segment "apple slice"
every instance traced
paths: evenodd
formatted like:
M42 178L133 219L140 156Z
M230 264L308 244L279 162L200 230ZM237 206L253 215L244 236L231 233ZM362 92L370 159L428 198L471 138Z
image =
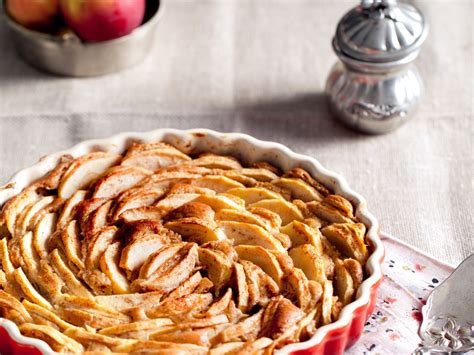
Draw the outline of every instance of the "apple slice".
M361 264L356 260L349 258L343 260L344 264L344 266L351 276L353 281L353 286L355 290L357 290L363 280L363 269Z
M6 288L7 280L6 275L4 271L0 269L0 289L4 289Z
M101 230L108 225L108 217L113 205L113 201L109 201L104 203L100 206L88 214L86 218L81 221L81 228L83 233L86 240L88 240Z
M62 177L58 190L59 197L63 199L68 199L78 190L86 188L94 181L102 175L112 166L118 163L122 157L121 155L102 152L93 152L80 157L74 160Z
M122 166L131 166L138 167L150 170L156 170L165 167L173 166L178 164L187 162L191 160L189 157L173 147L164 143L153 143L149 144L134 144L129 148L125 157L122 162Z
M27 206L31 205L37 201L41 198L36 191L31 188L27 188L20 193L9 200L4 206L0 215L0 225L4 220L6 225L9 232L14 236L15 230L15 225L17 216L23 212Z
M20 332L25 336L34 338L42 340L49 344L54 351L63 353L84 353L84 347L80 343L73 339L67 336L61 332L49 326L45 325L41 325L29 323L24 323L19 326Z
M224 176L207 175L201 178L192 181L192 184L201 187L205 188L210 189L218 193L222 193L234 188L243 188L244 185L236 181Z
M95 184L93 195L94 198L112 198L124 191L129 189L137 184L152 173L151 171L136 167L128 167L120 166L108 170L106 174L99 179Z
M233 341L235 342L230 342L224 343L210 349L208 354L211 355L222 355L229 354L238 353L239 349L243 347L245 343L240 341Z
M298 221L294 221L279 229L281 232L289 236L291 240L292 247L296 247L305 244L309 244L316 248L318 254L323 255L323 249L321 241L321 234L318 229L313 228L304 223Z
M336 258L335 262L335 266L334 285L333 285L335 293L338 297L338 300L344 305L346 305L352 301L353 296L355 292L353 279L349 273L346 269L342 260Z
M73 219L74 209L78 204L85 200L88 192L84 190L77 190L64 204L57 223L58 229L64 229L68 223Z
M268 251L264 248L260 246L248 245L239 245L235 247L235 248L241 260L246 260L251 262L258 266L266 273L276 282L278 286L281 286L282 279L284 274L276 257L272 253Z
M168 190L176 184L188 184L194 179L202 178L202 174L196 172L185 170L170 170L177 167L172 167L170 168L160 169L154 172L154 174L142 182L142 185L147 188L163 188ZM206 169L204 168L200 168L196 167L196 169Z
M178 208L167 214L165 219L168 221L177 220L190 217L194 217L205 221L209 223L214 223L215 217L215 213L213 209L207 205L202 203L196 202L190 202Z
M233 246L231 241L227 239L227 240L209 242L202 245L200 246L203 248L210 249L216 251L220 253L224 256L230 261L234 262L238 260L238 255L235 250Z
M247 210L253 214L258 216L267 222L266 223L271 227L266 229L270 230L268 231L278 232L282 224L282 221L280 216L276 213L269 210L265 208L257 207L247 207Z
M277 193L262 187L242 187L240 188L235 188L227 191L227 193L238 197L244 200L246 205L250 205L259 201L264 200L276 199L280 199L283 197Z
M307 313L305 317L298 322L298 327L295 333L296 340L301 338L310 337L316 332L316 324L319 317L320 312L320 308L316 308L311 311Z
M260 335L272 337L273 339L277 339L286 333L290 329L294 327L305 315L305 314L302 310L295 306L292 302L282 296L278 301L271 318L264 326L260 334Z
M214 287L214 283L207 277L204 277L200 282L194 291L196 293L205 293L210 292L210 290Z
M241 260L240 263L243 267L245 273L245 277L247 285L248 295L248 309L250 309L256 305L260 303L260 298L259 279L258 274L255 273L257 268L254 264L244 260Z
M122 273L118 266L120 258L120 254L121 250L119 241L108 246L106 250L102 256L100 260L100 267L102 271L110 278L112 285L113 290L115 294L120 294L129 293L129 284L127 278Z
M311 212L321 219L328 221L332 223L351 223L354 217L353 214L353 208L350 202L345 199L341 196L337 195L329 195L321 202L308 202L307 206Z
M265 199L252 204L248 207L258 207L265 208L276 213L280 216L283 226L293 221L302 221L304 218L300 210L293 204L283 199Z
M229 283L232 276L232 263L223 254L218 251L212 250L205 248L198 248L199 261L206 271L209 278L214 284L217 293L224 287Z
M224 312L227 308L232 300L233 293L231 288L228 288L226 292L218 301L214 302L210 308L204 313L207 315L216 315L224 313Z
M201 274L198 270L190 277L185 281L178 287L168 295L168 297L175 298L177 298L193 293L203 280Z
M285 249L282 245L276 238L263 228L256 225L238 222L224 221L217 223L222 229L229 239L233 240L235 245L258 245L270 250L273 250L281 252L285 252Z
M183 343L181 344L172 342L168 342L149 340L137 340L137 341L128 343L127 345L119 346L113 348L113 352L124 353L130 353L143 354L150 353L159 355L160 354L182 354L205 355L207 354L208 349L205 347L192 344Z
M77 204L74 209L74 219L78 221L81 231L85 233L86 240L94 235L89 231L88 221L91 214L103 205L109 202L105 199L95 199L87 199ZM102 215L100 219L104 220L104 211L100 214Z
M238 291L238 295L237 299L238 301L237 305L240 310L245 312L249 306L249 290L244 269L243 265L238 263L234 263L234 269L236 282L236 286Z
M54 302L62 296L62 288L64 285L63 281L60 279L51 266L49 260L40 260L38 272L37 274L36 285L41 289L42 293L48 296L48 298Z
M246 354L251 354L263 352L263 350L273 343L273 340L269 338L265 337L262 337L255 340L250 340L244 343L242 347L239 349L239 353Z
M59 312L59 315L65 320L79 326L83 326L87 324L93 327L100 328L114 325L130 323L130 317L122 313L101 305L97 303L93 300L88 298L65 294L59 301L56 306Z
M317 249L313 245L309 244L304 244L297 247L291 249L289 252L290 257L293 259L294 266L301 269L309 280L313 280L322 283L326 280L325 266L324 261L321 255Z
M279 233L279 228L281 224L281 220L279 216L275 213L265 209L255 207L257 208L251 208L247 210L239 210L225 209L221 210L216 214L215 219L219 221L229 221L240 222L250 224L254 224L263 228L273 234Z
M79 275L84 282L91 288L94 294L99 295L107 295L113 293L112 285L110 279L102 271L98 270L90 270L84 269L79 272Z
M190 277L190 275L194 268L198 260L198 248L196 244L192 243L186 243L179 252L179 258L177 263L168 263L157 269L148 279L137 279L132 284L132 289L148 292L149 291L160 291L166 293L174 290L183 282Z
M28 207L23 213L18 215L17 220L15 224L15 235L22 236L28 230L35 226L30 226L31 221L35 215L41 211L47 206L53 202L55 198L52 196L46 196L48 197L43 197L36 201L30 205Z
M297 306L303 310L307 310L311 304L311 294L309 290L309 283L307 278L302 270L298 268L294 268L289 272L287 273L283 287L285 297L289 297L296 301Z
M194 293L178 298L168 298L156 307L147 309L146 313L149 317L154 318L165 316L175 315L194 312L198 313L208 308L211 304L213 300L213 295L210 293L196 294L198 293Z
M238 160L232 157L210 154L212 153L205 153L207 154L202 154L199 158L195 159L190 162L191 165L213 169L225 169L223 170L231 169L235 170L243 168L242 167Z
M163 342L178 343L193 344L206 347L207 348L211 346L211 339L216 333L215 329L224 326L223 324L215 326L193 330L180 330L167 333L161 331L157 333L152 334L152 339L158 341Z
M116 311L125 312L133 308L137 308L148 309L159 304L164 294L157 292L149 292L147 293L135 293L115 295L99 295L95 297L96 302L102 306L106 306Z
M53 266L56 271L56 274L60 276L73 295L90 298L95 298L92 294L82 283L76 276L73 271L69 268L57 249L55 249L51 254L50 259Z
M263 308L253 315L225 329L214 338L220 343L226 343L240 340L244 337L246 338L254 336L259 333L261 329Z
M117 205L114 212L113 220L117 220L122 213L130 209L145 207L149 206L153 204L166 193L166 189L153 189L149 190L141 189L130 195L122 196L121 194L116 200Z
M33 233L30 231L25 234L20 240L20 251L26 271L27 275L34 281L39 268L39 263L40 259L38 255L33 246Z
M127 324L122 324L114 326L101 329L98 333L104 335L124 338L128 338L135 333L145 333L147 336L152 333L157 332L161 330L169 329L175 323L169 318L157 318L150 320L138 321Z
M120 238L127 244L128 244L143 237L144 236L149 235L162 234L163 237L167 238L171 237L162 233L162 232L166 231L162 225L159 221L143 220L141 221L136 221L129 223L123 225L120 229Z
M38 324L50 324L59 330L62 331L74 326L64 321L59 317L52 311L45 308L37 305L25 299L22 302L24 307L29 313L33 319L34 322Z
M70 290L71 294L92 299L93 299L93 295L91 293L74 274L70 268L66 264L60 254L59 250L55 249L50 255L50 260L52 265L55 270L57 275L59 275L69 290Z
M296 178L300 179L314 188L323 196L327 197L330 193L328 189L323 185L314 179L308 172L301 168L294 168L285 174L284 177L292 178Z
M178 328L185 329L189 328L190 329L196 329L216 326L216 325L228 323L229 321L225 314L218 314L220 315L209 316L201 318L196 319L184 320L183 322L179 322L177 325Z
M120 346L124 346L135 343L135 340L117 338L95 333L79 327L74 327L66 330L64 334L76 340L81 343L86 344L91 344L102 345L113 349Z
M262 306L266 305L272 298L279 294L280 290L278 284L267 274L258 266L251 262L244 260L239 261L244 267L245 272L247 277L247 282L249 287L250 303L253 305L258 304ZM252 292L250 292L252 288Z
M222 194L214 196L206 195L201 195L197 197L194 201L206 204L212 208L216 212L222 209L235 209L242 210L245 206L245 202L241 199L235 196L226 194Z
M13 275L15 280L25 295L30 301L43 307L49 309L53 307L33 286L29 280L24 273L21 267L13 270Z
M323 196L314 188L300 179L294 178L287 178L283 177L272 181L272 184L279 187L290 191L292 195L293 199L297 199L301 200L305 202L314 201L323 201Z
M169 244L169 240L164 235L158 234L147 234L137 238L127 245L122 251L119 265L123 269L132 272L139 269L146 262L149 257L166 245Z
M365 232L365 226L360 223L355 224L353 223L334 223L321 229L322 234L343 254L349 257L357 260L360 264L365 264L368 254L367 248L364 242Z
M215 191L208 188L196 186L190 183L194 180L190 180L190 181L185 183L178 181L173 183L170 187L168 195L179 194L194 193L202 195L216 195Z
M175 194L172 194L161 200L155 205L161 208L167 213L188 203L200 197L200 195L196 193L179 193Z
M346 199L343 197L339 195L329 195L325 197L324 202L326 204L332 206L337 209L350 219L353 219L353 207L351 203Z
M227 177L235 181L244 185L244 186L251 187L256 185L257 184L257 180L239 173L237 170L231 170L215 169L211 169L211 171L209 174L215 175L219 175Z
M161 207L155 206L143 206L139 207L128 209L119 215L118 218L119 221L123 221L125 223L129 223L143 220L160 221L169 211Z
M114 226L110 226L105 228L101 231L96 234L91 240L88 245L84 244L83 246L88 250L82 254L86 256L85 259L85 263L86 269L90 270L90 271L98 269L99 265L100 259L106 250L117 238L117 233L118 229Z
M3 290L0 290L0 312L2 315L2 317L19 323L28 322L32 322L32 318L20 301L11 294Z
M281 295L278 296L273 298L263 309L263 311L261 323L261 329L259 333L262 334L269 333L271 332L271 328L273 321L273 319L278 308L279 304L284 297Z
M333 304L333 286L332 281L328 280L324 282L323 286L322 307L322 321L323 325L325 325L331 323L331 312Z
M62 232L61 235L61 239L64 247L64 251L69 261L71 262L80 269L84 269L84 263L82 259L81 250L81 244L79 231L77 221L72 220Z
M216 221L232 221L245 223L254 224L266 229L268 226L262 218L249 212L245 210L221 209L215 216Z
M184 244L180 242L179 244L167 245L162 245L155 251L148 256L145 261L141 266L139 276L139 278L144 279L148 278L156 271L162 266L177 258L179 252Z
M47 244L52 236L56 229L57 215L56 213L49 213L44 215L35 227L33 237L33 245L40 258L45 259L47 258L48 254Z
M254 179L259 181L266 182L270 182L278 178L278 175L277 175L273 172L267 169L261 168L244 168L237 171L237 172L243 175Z
M190 242L194 242L201 244L212 241L224 240L227 239L226 236L220 228L213 222L211 223L202 219L194 217L189 217L166 223L165 227L181 235L186 240Z

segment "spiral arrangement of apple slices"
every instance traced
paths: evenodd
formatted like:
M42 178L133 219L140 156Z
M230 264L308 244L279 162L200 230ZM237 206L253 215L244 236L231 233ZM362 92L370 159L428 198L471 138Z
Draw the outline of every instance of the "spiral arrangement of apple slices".
M205 154L193 158L162 142L150 144L134 144L122 155L94 152L75 159L66 155L53 171L15 196L4 205L0 217L0 316L15 322L24 335L43 339L57 352L189 353L198 354L270 353L288 343L303 341L312 336L318 327L337 320L341 308L352 301L364 275L363 270L368 254L365 238L365 227L354 218L352 205L342 197L334 194L299 167L284 173L264 161L245 168L233 157Z

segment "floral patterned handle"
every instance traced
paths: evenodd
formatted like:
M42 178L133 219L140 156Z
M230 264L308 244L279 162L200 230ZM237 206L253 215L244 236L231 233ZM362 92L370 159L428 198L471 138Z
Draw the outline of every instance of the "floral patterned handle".
M415 350L414 355L437 354L459 354L474 353L474 323L464 322L459 321L456 317L448 315L439 315L430 319L424 331L421 335L423 340L421 345Z

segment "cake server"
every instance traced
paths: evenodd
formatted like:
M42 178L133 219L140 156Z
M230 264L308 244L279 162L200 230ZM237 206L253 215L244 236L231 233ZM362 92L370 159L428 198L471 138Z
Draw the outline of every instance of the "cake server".
M459 265L449 277L432 292L427 300L426 304L422 309L423 320L419 332L422 342L420 346L415 351L414 355L435 354L474 354L474 253Z

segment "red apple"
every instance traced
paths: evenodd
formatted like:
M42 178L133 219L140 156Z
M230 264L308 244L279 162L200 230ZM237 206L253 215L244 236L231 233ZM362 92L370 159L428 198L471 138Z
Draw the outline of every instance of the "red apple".
M59 0L6 0L6 9L9 15L17 22L25 27L37 30L47 30L53 28L56 20L59 14Z
M120 37L128 34L141 24L144 16L145 8L145 0L60 0L61 10L66 22L77 34L82 39L88 41L104 41Z

